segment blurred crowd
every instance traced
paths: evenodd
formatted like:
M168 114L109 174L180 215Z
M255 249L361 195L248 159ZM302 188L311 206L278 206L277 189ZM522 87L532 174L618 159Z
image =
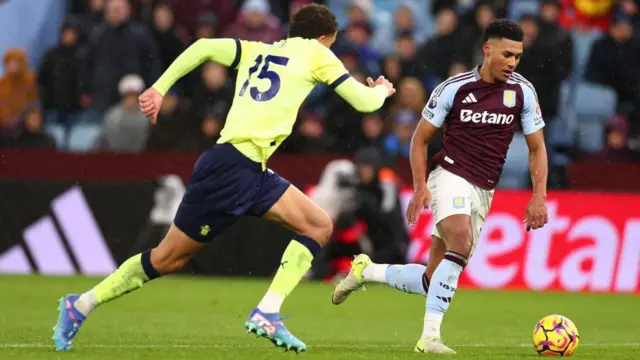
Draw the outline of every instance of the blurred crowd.
M525 32L525 53L517 70L535 85L543 113L548 125L549 148L560 166L584 154L608 161L634 161L640 133L640 44L636 36L640 22L640 0L324 0L338 16L340 28L333 50L357 80L384 75L395 84L398 91L378 113L360 114L325 86L318 86L301 109L294 133L283 146L282 151L299 153L320 152L352 153L364 147L377 149L386 161L408 156L410 137L431 91L446 78L481 64L483 30L494 18L507 17L520 22ZM157 126L151 126L138 107L137 98L188 45L201 38L230 37L271 43L286 36L288 17L297 8L310 0L69 0L69 14L60 28L59 44L48 50L37 69L29 69L26 52L16 48L7 50L3 55L4 73L0 78L0 145L4 147L46 147L75 151L203 151L216 142L233 98L235 74L219 64L205 63L181 80L165 98ZM583 107L604 101L610 110L577 116ZM590 89L591 98L581 96L582 88ZM439 148L436 140L430 150Z

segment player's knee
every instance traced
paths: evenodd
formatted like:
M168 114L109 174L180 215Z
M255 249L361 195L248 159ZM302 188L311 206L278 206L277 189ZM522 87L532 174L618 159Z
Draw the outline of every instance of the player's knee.
M319 211L308 224L305 228L302 235L305 235L311 238L317 242L323 247L329 240L333 231L333 224L331 219L327 213L323 211Z
M447 247L447 250L455 252L465 256L469 256L472 248L473 242L473 238L471 229L469 224L463 223L456 224L450 224L450 226L443 226L443 229L446 235L445 235Z

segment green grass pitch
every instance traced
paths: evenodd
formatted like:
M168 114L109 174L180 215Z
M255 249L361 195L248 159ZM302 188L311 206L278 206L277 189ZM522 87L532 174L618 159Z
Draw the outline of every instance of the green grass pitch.
M302 283L285 303L282 315L292 315L285 322L290 330L308 344L308 351L299 355L276 348L264 339L245 333L243 325L246 316L257 303L268 286L268 282L261 280L177 277L155 280L138 291L99 308L86 322L74 343L74 349L68 353L55 353L50 339L57 314L57 298L68 292L79 292L92 286L98 279L86 278L62 278L35 276L0 276L0 359L154 359L299 359L414 359L439 356L413 353L413 347L421 332L425 298L400 292L380 285L367 286L367 291L355 293L348 301L339 306L331 305L332 286L318 283ZM444 340L458 351L455 359L530 359L539 357L530 344L531 333L537 320L551 313L563 314L575 322L580 332L581 344L574 357L578 359L640 359L640 310L638 297L617 295L483 291L459 289L443 326Z

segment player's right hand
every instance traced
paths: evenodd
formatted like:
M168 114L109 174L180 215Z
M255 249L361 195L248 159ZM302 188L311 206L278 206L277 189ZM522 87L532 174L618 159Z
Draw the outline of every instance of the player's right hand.
M139 101L141 109L145 116L151 118L152 124L156 124L158 114L162 104L163 97L156 89L150 88L143 93L139 96Z
M367 78L367 82L370 87L374 87L379 85L383 86L387 89L388 93L387 97L389 97L393 95L396 91L393 84L383 76L379 76L375 81L370 77Z
M413 226L416 222L422 210L428 208L431 200L431 194L426 185L422 185L415 189L408 207L406 216L409 224Z

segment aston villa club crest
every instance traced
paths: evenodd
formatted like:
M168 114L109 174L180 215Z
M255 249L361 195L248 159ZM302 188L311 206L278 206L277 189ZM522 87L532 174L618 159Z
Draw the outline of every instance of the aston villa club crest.
M503 103L506 107L510 108L515 107L516 103L516 92L513 90L504 90L503 99Z

